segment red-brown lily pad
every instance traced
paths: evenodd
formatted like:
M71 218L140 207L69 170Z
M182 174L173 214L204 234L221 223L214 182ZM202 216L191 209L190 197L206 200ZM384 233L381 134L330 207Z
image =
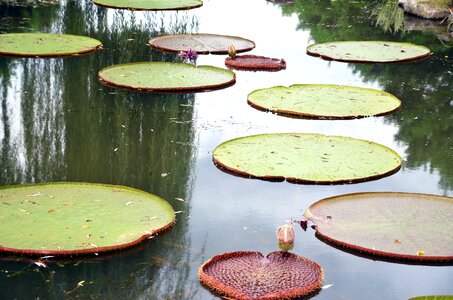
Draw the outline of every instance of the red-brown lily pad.
M388 63L403 62L418 61L426 58L431 55L430 49L424 46L407 43L380 41L342 41L340 42L333 42L309 45L307 48L307 54L329 60L348 62L377 63Z
M232 252L214 256L202 265L199 270L199 277L202 283L214 291L220 294L234 299L245 300L263 299L267 300L290 299L301 297L317 291L321 287L323 280L323 270L318 264L306 258L287 252L273 252L264 257L260 252L244 251Z
M173 208L164 199L149 193L139 190L122 186L81 183L46 183L41 184L4 187L0 188L1 209L0 218L0 252L16 253L26 255L47 255L62 256L99 253L122 249L136 245L154 235L171 227L174 223L175 215Z
M342 195L321 200L311 205L305 212L305 218L314 223L317 236L326 241L335 245L374 256L402 260L436 262L453 262L453 198L444 196L406 193L378 192L374 193L361 193Z
M240 70L263 71L278 71L286 68L286 63L284 59L280 59L261 56L251 55L238 55L233 57L229 57L225 59L225 65L232 69Z
M237 53L249 51L256 47L253 41L240 37L224 35L210 34L201 34L187 34L165 35L158 36L150 40L149 41L149 45L157 49L162 51L176 53L190 49L194 50L198 54L228 54L231 45L235 48Z
M393 174L400 169L402 159L396 152L382 145L368 141L338 136L329 136L320 134L298 133L276 133L272 134L263 134L243 137L227 141L217 146L213 153L213 160L217 167L228 172L239 176L274 181L281 181L285 180L289 182L313 184L334 184L358 182L376 179Z
M6 56L27 57L59 57L79 55L94 52L102 47L101 42L95 39L89 37L64 34L36 33L12 33L8 34L0 34L0 55Z

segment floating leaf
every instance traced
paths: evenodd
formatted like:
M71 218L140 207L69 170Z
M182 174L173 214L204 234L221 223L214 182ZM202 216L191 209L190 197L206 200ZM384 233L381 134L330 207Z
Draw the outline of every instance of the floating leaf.
M213 161L220 168L236 175L274 181L281 181L286 180L290 182L303 183L332 184L358 182L380 178L394 173L399 170L402 160L394 151L386 147L369 141L337 136L329 136L318 134L290 133L282 133L278 134L266 134L243 137L224 142L213 151Z
M134 10L155 10L153 11L162 10L183 10L197 8L202 6L204 3L200 0L149 0L145 1L141 0L93 0L94 3L101 6L113 8L118 8Z
M411 298L408 300L453 300L453 295L432 295L428 296L420 296Z
M453 261L453 210L453 198L431 195L404 193L388 193L362 193L342 195L321 200L310 206L305 213L305 217L314 223L318 236L327 242L364 253L388 258L421 261Z
M11 33L9 34L0 34L0 55L8 56L31 57L60 57L91 53L99 49L102 45L100 41L89 37L64 34L36 33Z
M238 53L252 50L256 44L252 41L241 37L212 34L177 34L175 35L161 35L149 40L149 45L159 50L169 52L177 53L184 50L190 49L194 50L198 54L228 54L231 46L234 46L236 52Z
M318 44L314 44L307 47L307 54L328 60L332 60L348 62L379 62L383 63L396 62L402 62L417 61L429 57L431 52L429 48L422 46L409 43L392 42L384 41L344 41L342 42L334 42Z
M338 85L312 84L298 84L288 87L278 86L254 91L248 95L248 102L251 106L260 110L269 111L278 114L304 118L327 119L351 119L364 117L386 115L400 108L401 101L389 93L373 89Z
M102 69L99 73L99 80L104 84L110 86L149 92L157 92L161 91L166 92L177 91L175 92L190 91L202 91L218 89L230 86L235 83L235 75L233 71L211 66L195 66L191 64L183 63L161 62L143 62L139 63L135 63L115 65Z
M221 254L213 257L203 264L199 270L199 275L201 282L211 289L220 294L235 299L247 300L256 299L291 299L301 297L317 290L321 287L323 280L323 272L321 267L316 263L307 258L286 252L272 252L265 257L259 252L244 251Z
M226 66L232 69L240 70L263 71L278 71L286 68L286 64L285 60L281 59L252 55L241 55L237 56L236 56L226 58L225 61Z
M78 183L51 183L47 184L25 185L0 188L0 196L3 201L10 204L2 207L3 218L0 223L0 231L1 241L0 252L9 252L30 255L70 255L105 252L132 246L139 243L154 234L169 228L174 223L175 213L171 206L164 200L154 195L135 189L119 186ZM29 194L39 191L44 195L34 198L37 205L22 200ZM21 213L19 209L23 209L33 212L29 214ZM125 206L125 201L131 201L135 205ZM54 213L48 214L49 208L53 209Z

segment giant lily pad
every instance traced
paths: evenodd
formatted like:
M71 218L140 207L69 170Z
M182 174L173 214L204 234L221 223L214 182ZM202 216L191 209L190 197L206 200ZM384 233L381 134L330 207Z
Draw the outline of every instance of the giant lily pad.
M299 84L288 87L280 86L257 90L248 95L248 102L251 106L261 110L268 111L279 114L299 117L325 119L350 119L371 116L376 116L388 114L398 109L401 104L400 100L388 93L372 89L363 88L348 86L315 84Z
M0 251L32 255L67 255L97 253L120 249L132 246L145 240L149 237L172 226L175 216L173 209L166 201L154 195L135 189L120 186L77 183L50 183L44 184L14 186L0 188L1 207L0 237Z
M176 53L184 50L191 49L197 52L197 54L228 54L230 45L233 45L237 53L248 51L254 48L255 44L253 41L239 37L233 36L210 34L178 34L174 35L161 35L149 40L149 44L156 49L163 51Z
M453 202L453 198L432 195L403 193L360 193L344 195L329 198L316 202L306 210L305 217L314 223L318 236L330 243L376 256L417 261L453 261Z
M160 62L143 62L141 63L135 63L115 65L102 69L99 73L99 80L105 85L141 91L155 92L164 91L200 91L217 89L229 86L235 83L235 75L233 71L211 66L195 66L191 64L182 63Z
M123 9L138 10L155 10L153 11L162 10L181 10L197 8L202 6L203 2L200 0L145 0L147 1L139 0L92 0L95 4L106 7Z
M286 180L290 182L303 183L330 184L357 182L380 178L394 173L399 170L402 160L394 151L384 146L369 141L337 136L329 136L318 134L290 133L281 133L279 134L266 134L250 136L234 139L220 144L213 152L214 163L220 168L237 175L274 181L281 181Z
M346 41L342 42L335 42L318 44L314 44L307 47L307 54L328 60L332 60L348 62L379 62L383 63L394 62L404 62L421 60L430 56L430 49L426 47L409 43L405 43L381 41Z
M13 33L9 34L0 34L0 55L8 56L31 57L56 57L69 56L89 53L98 50L102 45L100 41L89 37L64 34L34 33Z
M265 257L260 252L243 251L239 252L232 252L219 255L213 257L203 264L199 270L199 276L202 283L213 290L218 293L234 299L246 300L259 299L273 300L282 299L291 299L301 297L314 292L320 288L323 281L323 272L321 267L316 263L306 258L287 252L273 252Z

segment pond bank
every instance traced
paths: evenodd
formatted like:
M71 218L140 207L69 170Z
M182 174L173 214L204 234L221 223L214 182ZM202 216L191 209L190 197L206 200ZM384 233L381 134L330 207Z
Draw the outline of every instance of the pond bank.
M439 4L437 5L432 3L432 1L422 0L398 0L398 5L402 7L406 13L412 14L422 18L429 19L443 19L449 17L452 13L450 9ZM450 6L453 6L453 3L450 3Z

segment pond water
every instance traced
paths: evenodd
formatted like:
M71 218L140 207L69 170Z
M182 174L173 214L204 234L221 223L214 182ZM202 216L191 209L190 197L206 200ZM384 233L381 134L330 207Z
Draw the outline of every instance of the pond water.
M0 57L0 185L58 181L82 181L125 185L142 189L167 199L179 213L173 229L140 246L124 252L104 256L77 258L67 261L47 260L48 269L38 269L31 260L7 257L0 259L0 299L214 299L218 298L199 284L197 274L199 266L213 255L238 250L255 250L266 254L278 249L275 237L276 228L289 219L301 219L306 208L319 199L341 194L366 191L393 191L426 193L453 196L453 49L445 46L434 34L415 31L393 34L375 26L368 7L369 1L296 1L292 4L276 4L262 0L206 0L203 7L194 10L175 12L130 12L97 7L87 0L78 0L37 8L13 7L0 4L0 32L45 32L87 35L101 40L105 49L91 55L59 59L29 59ZM346 136L378 142L397 151L404 159L402 169L394 175L365 183L325 186L269 182L232 176L217 169L212 162L211 152L219 143L235 137L268 132L304 132ZM97 72L105 66L136 61L175 61L178 57L150 49L146 44L149 39L159 34L196 32L235 35L254 40L257 47L250 53L286 59L287 70L272 73L236 71L238 83L226 89L196 94L151 94L125 91L102 86L97 79ZM406 299L418 295L453 294L453 267L401 264L362 257L336 249L317 239L310 227L306 232L297 229L294 253L308 257L324 267L325 284L333 284L312 297L316 299ZM255 89L297 83L319 83L342 84L381 89L402 99L402 109L388 116L339 121L291 119L256 110L246 104L246 95ZM361 40L409 41L430 47L434 54L430 59L418 63L385 65L330 62L305 55L307 44L339 40ZM197 64L224 67L224 55L199 56Z

